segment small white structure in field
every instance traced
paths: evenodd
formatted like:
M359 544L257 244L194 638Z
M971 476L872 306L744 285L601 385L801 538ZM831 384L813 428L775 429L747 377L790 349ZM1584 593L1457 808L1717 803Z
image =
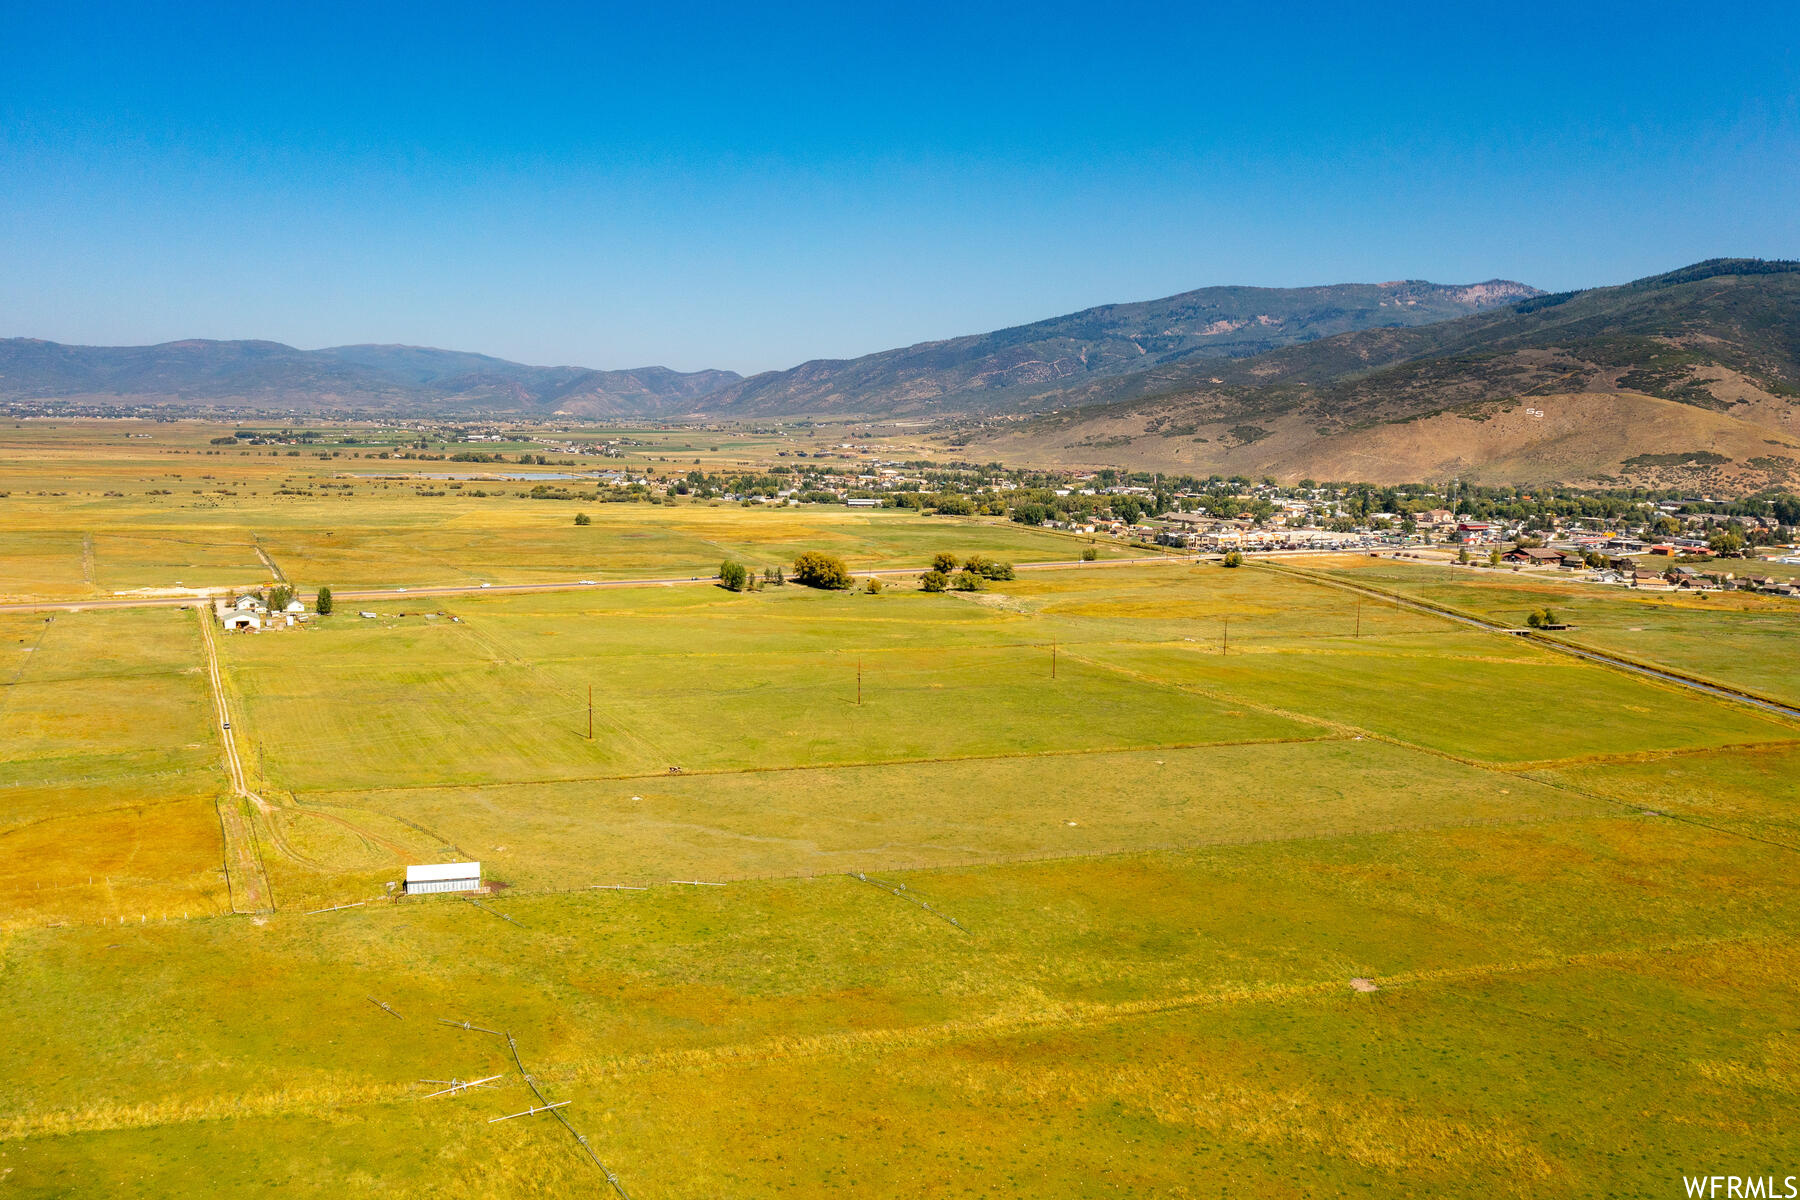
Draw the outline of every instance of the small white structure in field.
M300 614L305 612L305 606L300 599L296 598L291 600L284 608L284 612L288 614Z
M405 892L410 895L432 893L475 891L481 890L481 864L477 862L413 865L406 867Z

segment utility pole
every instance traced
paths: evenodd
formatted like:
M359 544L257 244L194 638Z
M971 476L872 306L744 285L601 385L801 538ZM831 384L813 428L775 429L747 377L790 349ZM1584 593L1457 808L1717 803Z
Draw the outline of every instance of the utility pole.
M1356 613L1355 622L1355 636L1360 638L1360 614L1361 602L1359 597L1356 602L1355 613Z
M1223 655L1228 654L1229 634L1229 618L1228 615L1223 618L1221 654Z
M857 706L862 707L862 662L859 657L857 665Z
M1057 645L1053 639L1052 646L1052 670L1051 674L1053 681L1057 677Z
M593 738L593 721L592 684L588 685L587 710L587 737L590 742Z

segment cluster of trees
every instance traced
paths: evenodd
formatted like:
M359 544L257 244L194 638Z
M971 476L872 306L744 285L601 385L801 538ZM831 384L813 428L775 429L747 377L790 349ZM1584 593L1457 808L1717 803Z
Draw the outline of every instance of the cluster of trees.
M953 553L941 552L934 556L931 566L920 578L921 590L936 593L948 590L977 591L984 589L989 581L1002 581L1016 578L1013 564L1001 562L979 553L961 560Z
M945 491L936 493L920 492L903 492L892 495L893 507L953 516L999 515L1000 508L996 502L979 500L959 492Z
M845 562L835 556L816 551L807 551L797 556L792 565L791 575L794 581L806 586L827 590L843 590L851 587L851 577Z
M1555 626L1559 623L1555 614L1550 608L1546 607L1541 609L1535 609L1527 616L1527 626L1539 629Z
M1072 493L1060 496L1050 489L1020 489L1012 494L1009 512L1013 522L1036 526L1053 520L1077 522L1086 522L1106 516L1131 524L1171 511L1175 506L1173 497L1164 491L1146 495L1084 495Z
M783 586L787 580L781 568L772 566L764 569L759 577L753 568L729 559L721 564L718 576L721 586L733 592L759 591L768 586Z

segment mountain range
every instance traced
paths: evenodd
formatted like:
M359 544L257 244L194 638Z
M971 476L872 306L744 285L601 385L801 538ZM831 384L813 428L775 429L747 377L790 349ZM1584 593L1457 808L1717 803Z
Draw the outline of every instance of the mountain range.
M1075 465L1115 461L1170 470L1382 481L1459 477L1490 481L1656 484L1738 491L1800 483L1800 263L1722 258L1614 287L1532 297L1493 311L1415 328L1362 330L1228 362L1176 363L1039 397L1036 415L964 419L950 444L984 456Z
M661 366L622 371L529 366L483 355L409 346L359 345L308 351L265 341L183 341L144 347L72 347L33 339L0 340L0 399L139 398L203 405L219 402L318 409L354 408L507 412L523 416L643 417L960 412L1008 407L1059 385L1131 374L1149 366L1199 358L1243 356L1347 331L1434 323L1540 293L1524 284L1494 281L1459 287L1413 282L1286 289L1215 287L1149 302L1104 306L1007 330L923 344L847 360L818 360L745 379L730 371L675 372Z
M473 411L542 415L560 410L598 417L635 416L688 408L694 400L742 378L731 371L678 372L660 366L623 370L530 366L480 354L394 345L355 345L308 351L269 341L187 340L142 347L71 346L35 339L0 339L0 399L73 399L160 402L190 407L289 408L311 411L362 410L426 413Z
M1717 259L1625 284L1552 295L1510 280L1448 286L1417 281L1296 288L1211 287L1153 301L1103 306L1022 326L745 377L732 372L529 366L483 355L406 346L360 345L306 351L267 341L186 341L146 347L81 347L30 339L0 340L0 400L142 403L174 407L638 419L814 417L924 421L934 445L960 455L1022 462L1383 481L1455 476L1494 481L1672 483L1735 489L1791 485L1800 479L1800 266L1799 262Z

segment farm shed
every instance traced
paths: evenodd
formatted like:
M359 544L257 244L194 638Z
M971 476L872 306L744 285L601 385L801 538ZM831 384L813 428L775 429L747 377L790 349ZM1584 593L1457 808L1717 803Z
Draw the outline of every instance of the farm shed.
M416 894L473 891L481 889L481 864L476 862L412 865L406 867L405 894Z
M259 629L261 625L261 618L252 612L240 611L234 611L228 613L223 619L223 625L228 630L253 629Z

